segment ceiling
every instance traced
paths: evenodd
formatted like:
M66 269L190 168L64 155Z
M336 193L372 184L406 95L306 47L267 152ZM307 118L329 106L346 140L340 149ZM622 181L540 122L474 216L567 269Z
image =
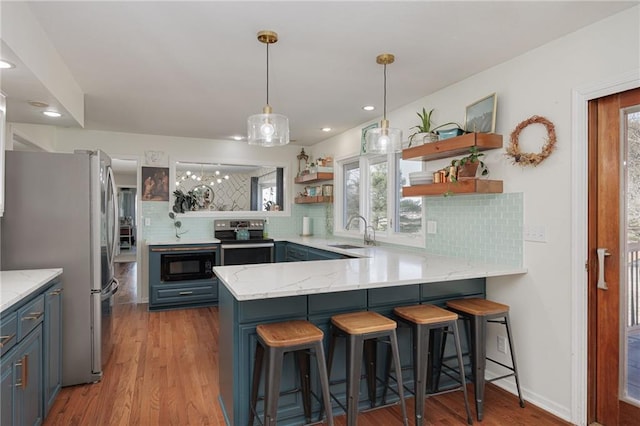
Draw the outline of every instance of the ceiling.
M266 100L266 47L255 38L258 31L268 29L279 33L279 41L270 47L270 103L274 111L290 117L291 139L298 145L310 145L372 120L378 120L382 114L383 70L374 60L378 54L388 52L396 55L396 62L387 67L388 86L387 109L392 110L633 5L638 2L594 1L479 2L391 1L287 1L106 2L46 1L27 3L85 95L85 129L227 140L236 135L246 136L246 117L261 112ZM7 96L7 119L11 122L80 126L68 113L56 121L45 117L26 101L41 100L65 112L57 98L23 65L19 54L2 42L2 56L15 63L16 68L2 71L2 90ZM362 105L376 105L374 112L363 111ZM331 133L322 132L321 127L332 127Z

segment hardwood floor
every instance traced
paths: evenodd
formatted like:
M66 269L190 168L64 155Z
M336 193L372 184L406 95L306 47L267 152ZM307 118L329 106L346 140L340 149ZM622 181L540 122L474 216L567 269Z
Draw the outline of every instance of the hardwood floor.
M218 311L216 307L156 312L148 312L146 304L131 303L131 288L135 289L135 265L123 263L116 268L121 284L120 295L114 307L114 350L106 364L102 382L63 388L43 425L225 425L218 403ZM511 425L565 425L569 424L530 404L523 409L519 408L517 398L495 386L489 384L486 391L485 416L482 424L486 426ZM464 406L459 392L426 399L426 425L465 425ZM400 424L400 408L396 406L359 414L358 426L374 426ZM412 425L413 399L409 398L407 407ZM335 420L336 426L346 425L345 416L338 416ZM473 393L470 387L470 400Z

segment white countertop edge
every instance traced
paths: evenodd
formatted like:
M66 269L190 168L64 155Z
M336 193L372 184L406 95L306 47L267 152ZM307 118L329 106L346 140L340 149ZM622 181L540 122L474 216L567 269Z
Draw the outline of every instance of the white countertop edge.
M407 279L368 279L367 273L372 277L398 275L398 264L387 258L376 262L376 257L302 262L215 267L214 270L220 281L238 301L244 301L262 299L379 288L461 280L523 274L527 273L527 268L504 265L496 265L460 259L426 255L422 256L413 253L411 262L416 266L423 264L444 264L444 267L437 266L432 269L427 265ZM349 270L363 270L362 275ZM379 258L385 258L384 254L378 252ZM274 282L278 278L286 282ZM304 267L294 265L304 263Z
M0 312L4 311L28 296L36 292L56 277L60 276L63 272L63 268L54 268L50 269L19 270L5 271L0 271Z

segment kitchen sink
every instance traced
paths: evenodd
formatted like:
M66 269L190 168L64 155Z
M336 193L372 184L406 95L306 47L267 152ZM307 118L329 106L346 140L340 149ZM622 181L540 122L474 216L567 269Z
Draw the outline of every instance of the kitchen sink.
M359 249L363 248L362 246L358 246L350 244L328 244L329 247L332 247L342 249Z

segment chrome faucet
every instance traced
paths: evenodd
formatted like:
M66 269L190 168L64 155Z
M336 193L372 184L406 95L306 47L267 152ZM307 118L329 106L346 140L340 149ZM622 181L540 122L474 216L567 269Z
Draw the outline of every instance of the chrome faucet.
M359 215L354 215L349 218L345 229L349 230L351 223L354 219L362 219L365 225L364 232L364 245L376 245L375 234L375 228L367 224L367 220L363 216ZM373 232L373 239L368 232L369 227Z

